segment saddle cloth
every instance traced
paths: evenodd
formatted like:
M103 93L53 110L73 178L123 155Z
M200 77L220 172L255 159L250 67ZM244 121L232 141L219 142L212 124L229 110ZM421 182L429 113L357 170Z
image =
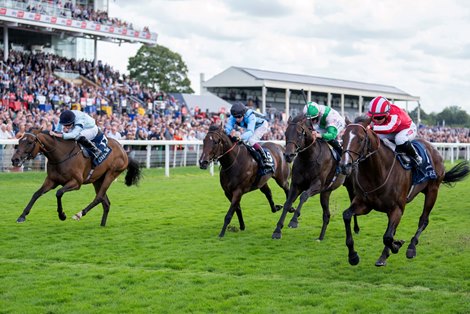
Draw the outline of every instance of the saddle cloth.
M436 173L431 163L431 160L424 146L421 142L415 140L411 141L412 144L422 159L422 165L418 168L413 167L413 163L407 155L403 153L396 153L395 150L396 144L387 139L382 139L383 143L394 152L397 159L405 170L412 170L412 184L415 185L419 184L431 179L436 179L437 177Z
M108 145L108 140L104 134L105 133L99 132L98 134L92 141L95 145L101 152L101 156L97 159L95 158L91 158L94 166L95 167L99 165L105 160L106 160L112 151L112 150ZM92 152L85 148L84 149L89 157L94 157L93 156Z

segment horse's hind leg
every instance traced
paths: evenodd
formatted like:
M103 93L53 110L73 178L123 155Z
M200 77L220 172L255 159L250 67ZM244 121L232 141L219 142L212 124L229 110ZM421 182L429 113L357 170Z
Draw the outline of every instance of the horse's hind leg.
M52 189L56 188L57 184L47 178L46 179L43 184L33 195L31 199L27 205L24 209L21 215L17 218L17 223L21 223L25 221L26 220L26 216L29 214L32 207L38 198L46 193Z
M93 208L100 203L103 203L103 207L104 211L101 223L101 226L105 227L107 217L109 210L109 199L105 206L105 199L107 199L106 192L110 185L114 181L115 176L107 176L102 180L98 180L93 183L94 187L97 192L95 197L91 203L86 207L82 210L73 216L72 218L78 221L84 216Z
M275 205L272 197L272 193L267 183L260 188L260 189L263 194L265 194L266 197L270 205L272 213L274 213L282 209L282 205Z
M429 188L425 196L425 200L422 214L419 219L418 228L415 234L412 238L408 247L406 254L407 258L412 258L416 257L416 246L418 242L420 236L427 226L429 222L429 215L433 208L437 198L438 192L437 188L435 189L431 189Z

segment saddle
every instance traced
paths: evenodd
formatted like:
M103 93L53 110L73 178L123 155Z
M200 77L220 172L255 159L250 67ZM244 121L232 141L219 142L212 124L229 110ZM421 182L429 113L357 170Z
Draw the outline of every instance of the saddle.
M417 152L421 157L423 161L420 167L414 167L411 158L404 153L399 153L395 152L396 144L391 141L387 139L382 139L383 144L394 152L395 156L405 170L412 170L412 184L414 185L419 184L431 179L436 179L437 175L431 163L431 160L424 146L421 142L415 140L411 141Z
M108 145L108 140L104 134L100 130L99 132L96 136L92 141L95 145L101 152L101 154L99 158L98 159L94 158L92 158L93 167L95 167L99 165L105 160L106 160L112 151L112 150ZM88 158L88 157L93 157L93 155L91 151L87 148L82 145L81 145L83 152L84 156Z
M263 148L264 151L267 157L268 162L264 163L263 162L262 157L259 152L258 152L250 145L243 143L246 147L255 160L257 161L258 165L258 175L262 176L274 172L274 160L270 152L267 150Z

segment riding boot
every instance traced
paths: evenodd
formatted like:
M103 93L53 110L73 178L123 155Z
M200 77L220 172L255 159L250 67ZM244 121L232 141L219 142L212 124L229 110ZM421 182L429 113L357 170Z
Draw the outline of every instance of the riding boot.
M342 148L338 141L335 139L329 141L328 142L338 154L340 157L342 154Z
M96 145L85 137L83 136L82 136L77 139L77 142L83 145L83 146L91 151L95 159L97 159L101 156L101 152L96 146Z
M265 169L270 168L269 163L269 162L268 158L265 152L262 147L258 144L256 146L256 143L253 147L256 149L259 154L261 158L260 157L261 164L261 168Z
M419 155L414 147L411 143L412 142L408 141L401 145L397 145L396 150L398 152L403 152L407 154L411 159L415 165L417 167L421 166L422 162L422 158Z

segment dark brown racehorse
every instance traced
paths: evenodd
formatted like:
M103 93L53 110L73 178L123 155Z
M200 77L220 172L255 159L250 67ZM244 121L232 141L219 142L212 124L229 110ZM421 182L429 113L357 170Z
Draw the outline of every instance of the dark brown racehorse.
M323 211L323 222L321 231L318 240L323 240L330 218L329 201L331 193L345 182L345 175L338 175L336 171L338 163L333 156L327 143L323 139L317 140L315 131L311 121L303 114L299 114L293 119L288 119L288 126L285 132L286 144L286 150L285 154L287 162L293 162L291 182L286 202L283 207L283 211L272 236L273 239L280 239L282 235L282 230L287 212L293 210L292 205L300 194L300 201L288 226L292 228L297 228L302 206L310 197L320 193L320 201ZM359 233L359 227L355 216L355 232ZM348 190L352 198L352 186Z
M21 166L27 159L33 159L40 153L47 157L47 176L41 187L34 194L24 210L17 220L18 224L24 222L32 207L39 197L60 185L63 187L56 191L57 203L57 211L60 220L66 220L62 205L62 197L65 192L80 189L81 185L92 183L95 189L96 195L91 203L72 217L77 220L86 215L92 208L101 203L103 207L103 214L100 226L105 226L110 206L110 202L106 192L113 181L126 169L125 184L129 186L137 184L140 178L141 171L137 162L129 158L119 143L113 139L108 139L108 144L112 151L106 159L91 172L92 165L90 159L85 157L80 146L74 140L65 140L51 136L46 132L37 129L24 135L19 141L17 149L12 158L12 164L17 167Z
M268 149L274 160L275 172L260 176L258 174L258 165L246 147L246 146L239 142L232 142L230 138L224 132L222 125L211 125L209 130L203 142L203 151L199 161L201 169L206 169L211 161L217 160L221 163L220 176L220 183L224 191L226 196L231 203L225 218L219 237L223 237L235 211L239 220L240 230L244 230L245 226L240 205L240 202L243 195L253 190L260 189L265 195L269 203L273 213L281 209L282 205L275 205L273 201L271 190L268 185L268 180L272 177L285 192L287 196L289 186L288 181L290 174L290 169L284 157L284 149L282 146L268 142L263 144L263 147Z
M369 125L371 121L369 117L358 117L354 123L348 123L343 136L343 155L340 164L343 173L351 176L354 186L355 196L349 208L344 211L343 216L346 232L346 242L349 252L349 263L356 266L359 262L359 257L354 248L354 242L351 231L350 223L353 216L368 214L372 209L388 214L388 226L383 237L384 248L381 255L377 261L375 266L384 266L391 252L397 253L405 241L394 239L395 233L407 203L413 200L415 196L421 192L425 195L423 211L418 224L418 228L411 240L406 253L407 258L414 258L416 254L416 245L421 234L428 225L430 213L436 201L440 184L449 184L463 180L470 173L468 162L462 162L453 167L449 172L445 170L442 158L436 149L428 142L424 140L419 140L425 147L438 178L428 180L416 185L412 186L412 174L410 170L405 170L396 159L393 151L383 144L376 133L372 131Z

